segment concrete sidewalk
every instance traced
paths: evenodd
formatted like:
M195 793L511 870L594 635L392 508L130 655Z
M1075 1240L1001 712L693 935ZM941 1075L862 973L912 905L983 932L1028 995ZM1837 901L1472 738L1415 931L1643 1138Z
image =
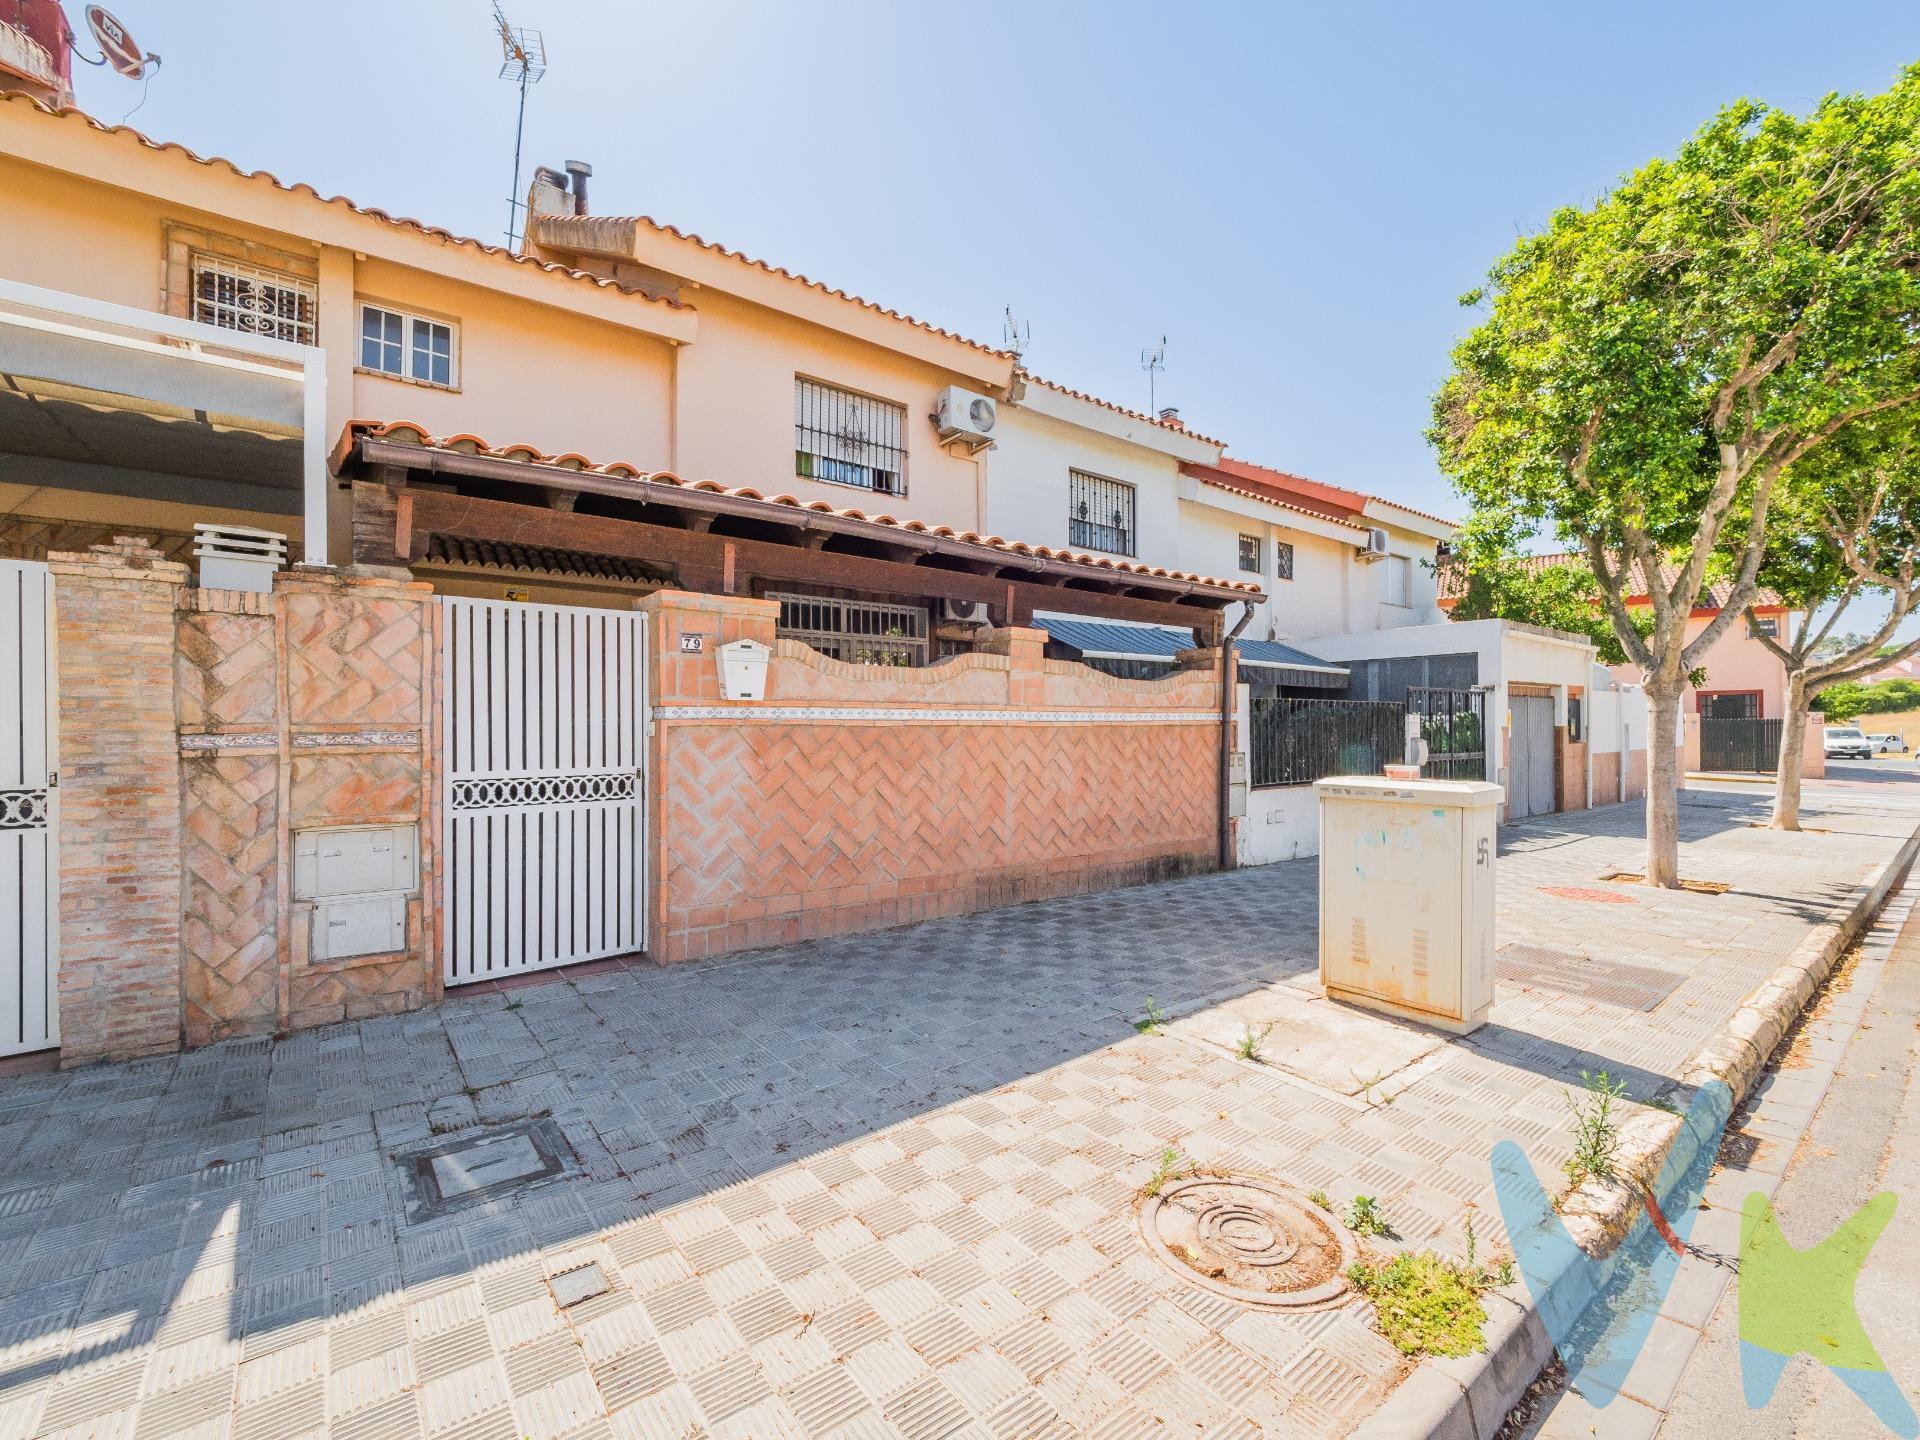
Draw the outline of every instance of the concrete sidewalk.
M1258 1310L1221 1298L1151 1255L1134 1226L1136 1198L1163 1148L1220 1167L1379 1200L1408 1244L1461 1254L1469 1201L1483 1246L1499 1241L1486 1155L1510 1137L1548 1174L1571 1153L1563 1086L1604 1067L1647 1100L1750 991L1920 824L1920 786L1874 786L1872 796L1814 785L1805 836L1754 829L1764 795L1690 791L1683 809L1683 874L1732 885L1725 895L1649 892L1598 878L1640 864L1639 813L1627 807L1528 823L1504 835L1499 935L1510 950L1492 1024L1462 1043L1313 998L1315 869L1309 861L990 913L668 970L610 967L503 993L458 996L438 1011L218 1047L157 1061L0 1079L0 1435L912 1436L1073 1434L1342 1435L1406 1373L1358 1302L1307 1314ZM435 1153L486 1136L507 1180L453 1210L422 1198ZM1280 1026L1259 1063L1236 1059L1220 1037L1271 1018ZM1134 1033L1149 994L1174 1016L1168 1034Z

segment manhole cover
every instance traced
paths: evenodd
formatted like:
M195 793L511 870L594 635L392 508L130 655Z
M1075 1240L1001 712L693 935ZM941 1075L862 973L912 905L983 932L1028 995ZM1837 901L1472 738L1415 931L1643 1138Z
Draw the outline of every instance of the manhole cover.
M571 1151L558 1126L549 1117L496 1126L393 1158L399 1163L411 1223L487 1201L572 1172Z
M1235 1300L1266 1306L1305 1307L1324 1304L1347 1290L1346 1269L1357 1258L1351 1239L1332 1217L1282 1185L1258 1179L1199 1177L1170 1183L1141 1207L1140 1220L1144 1239L1162 1260L1196 1284Z

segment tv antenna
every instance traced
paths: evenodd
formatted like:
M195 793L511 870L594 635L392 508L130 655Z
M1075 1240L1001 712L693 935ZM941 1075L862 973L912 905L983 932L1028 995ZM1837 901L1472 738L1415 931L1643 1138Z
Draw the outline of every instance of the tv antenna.
M1149 415L1158 415L1156 376L1165 370L1167 337L1163 334L1158 344L1141 350L1140 355L1141 369L1148 374L1150 393Z
M1031 337L1029 322L1016 320L1012 309L1009 305L1005 310L1005 317L1003 325L1003 346L1019 358L1029 346Z
M498 0L494 0L493 15L503 50L503 62L498 78L516 82L519 92L512 189L510 195L509 225L506 234L508 246L512 247L518 238L515 229L523 203L519 191L525 111L528 88L544 76L547 67L542 33L537 30L515 27L509 21Z

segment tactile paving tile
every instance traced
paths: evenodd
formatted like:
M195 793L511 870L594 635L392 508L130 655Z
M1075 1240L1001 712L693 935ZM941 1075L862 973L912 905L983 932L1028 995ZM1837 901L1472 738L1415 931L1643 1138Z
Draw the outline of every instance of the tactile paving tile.
M1530 988L1553 990L1643 1012L1653 1010L1687 978L1685 974L1515 942L1499 946L1496 952L1498 979Z

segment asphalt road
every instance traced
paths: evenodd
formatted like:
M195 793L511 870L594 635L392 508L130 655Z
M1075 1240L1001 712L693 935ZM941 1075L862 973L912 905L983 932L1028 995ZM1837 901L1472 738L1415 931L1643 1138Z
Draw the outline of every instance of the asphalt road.
M1920 908L1916 908L1897 940L1861 1023L1847 1043L1836 1078L1790 1161L1774 1202L1786 1239L1801 1249L1820 1243L1874 1194L1891 1188L1899 1197L1898 1209L1867 1259L1856 1292L1858 1315L1909 1401L1920 1407L1920 1073L1920 1031ZM1749 1410L1741 1388L1737 1278L1726 1292L1684 1370L1658 1436L1663 1440L1786 1440L1790 1437L1868 1437L1892 1434L1827 1370L1804 1355L1791 1360L1769 1406ZM1831 770L1891 768L1883 762L1842 762Z

